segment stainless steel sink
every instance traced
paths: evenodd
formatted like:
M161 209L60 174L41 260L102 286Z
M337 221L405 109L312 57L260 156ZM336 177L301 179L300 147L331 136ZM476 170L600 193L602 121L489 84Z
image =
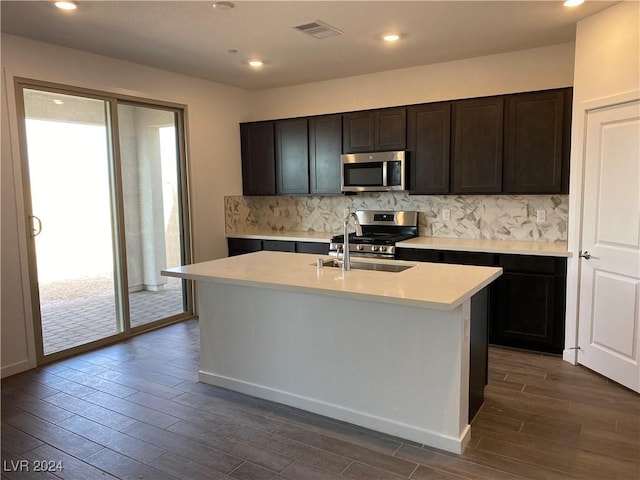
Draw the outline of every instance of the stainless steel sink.
M351 269L360 270L381 271L398 273L413 267L415 265L399 264L364 262L352 261L350 263ZM335 259L323 260L323 267L329 267L342 268L342 263Z

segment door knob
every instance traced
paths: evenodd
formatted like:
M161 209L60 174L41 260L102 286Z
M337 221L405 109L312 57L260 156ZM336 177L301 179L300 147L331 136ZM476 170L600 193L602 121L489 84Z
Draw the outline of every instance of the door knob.
M589 251L579 252L579 257L583 258L587 260L591 259L592 258L597 258L592 256Z

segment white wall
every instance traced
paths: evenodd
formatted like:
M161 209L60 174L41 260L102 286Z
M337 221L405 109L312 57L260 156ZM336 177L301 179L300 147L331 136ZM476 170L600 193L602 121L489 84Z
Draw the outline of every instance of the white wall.
M577 255L580 249L582 198L582 187L584 164L584 150L585 110L638 97L640 88L640 3L633 1L619 3L578 23L576 37L571 162L571 174L568 235L569 247L574 253L574 257L569 260L568 267L566 348L577 346L577 328L579 259ZM577 354L576 350L565 350L564 357L575 364Z
M35 366L29 292L26 276L26 233L20 175L20 157L17 142L17 123L13 77L22 77L187 105L188 150L194 253L196 262L226 256L226 243L224 235L224 196L241 194L240 145L238 123L248 118L249 94L243 90L148 67L14 36L2 34L1 42L2 86L2 280L2 324L1 362L2 377Z
M573 82L574 43L559 45L397 70L302 85L254 92L251 120L282 118L431 102L437 101L571 86Z

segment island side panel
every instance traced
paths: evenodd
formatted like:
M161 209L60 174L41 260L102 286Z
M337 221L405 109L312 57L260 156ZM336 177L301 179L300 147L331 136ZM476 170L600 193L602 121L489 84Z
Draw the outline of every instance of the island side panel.
M488 376L488 330L489 298L489 287L485 287L484 289L474 295L471 300L471 315L469 377L469 402L468 421L471 422L481 407L484 401L484 391L487 384Z
M469 302L452 311L441 311L272 289L201 281L199 285L201 342L201 381L282 403L453 452L461 452L469 438L468 412Z

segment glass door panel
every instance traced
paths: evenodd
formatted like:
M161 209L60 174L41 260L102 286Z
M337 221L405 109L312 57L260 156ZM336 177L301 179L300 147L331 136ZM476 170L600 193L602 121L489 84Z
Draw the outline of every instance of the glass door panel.
M184 252L181 198L180 157L178 146L178 115L171 110L119 103L117 111L122 179L129 304L129 322L133 328L187 312L186 286L182 280L160 275L160 271L165 268L182 265Z
M101 100L25 88L23 92L31 206L34 224L35 250L44 356L111 336L123 331L123 321L117 293L116 258L114 254L116 220L113 215L112 166L110 155L107 103Z

